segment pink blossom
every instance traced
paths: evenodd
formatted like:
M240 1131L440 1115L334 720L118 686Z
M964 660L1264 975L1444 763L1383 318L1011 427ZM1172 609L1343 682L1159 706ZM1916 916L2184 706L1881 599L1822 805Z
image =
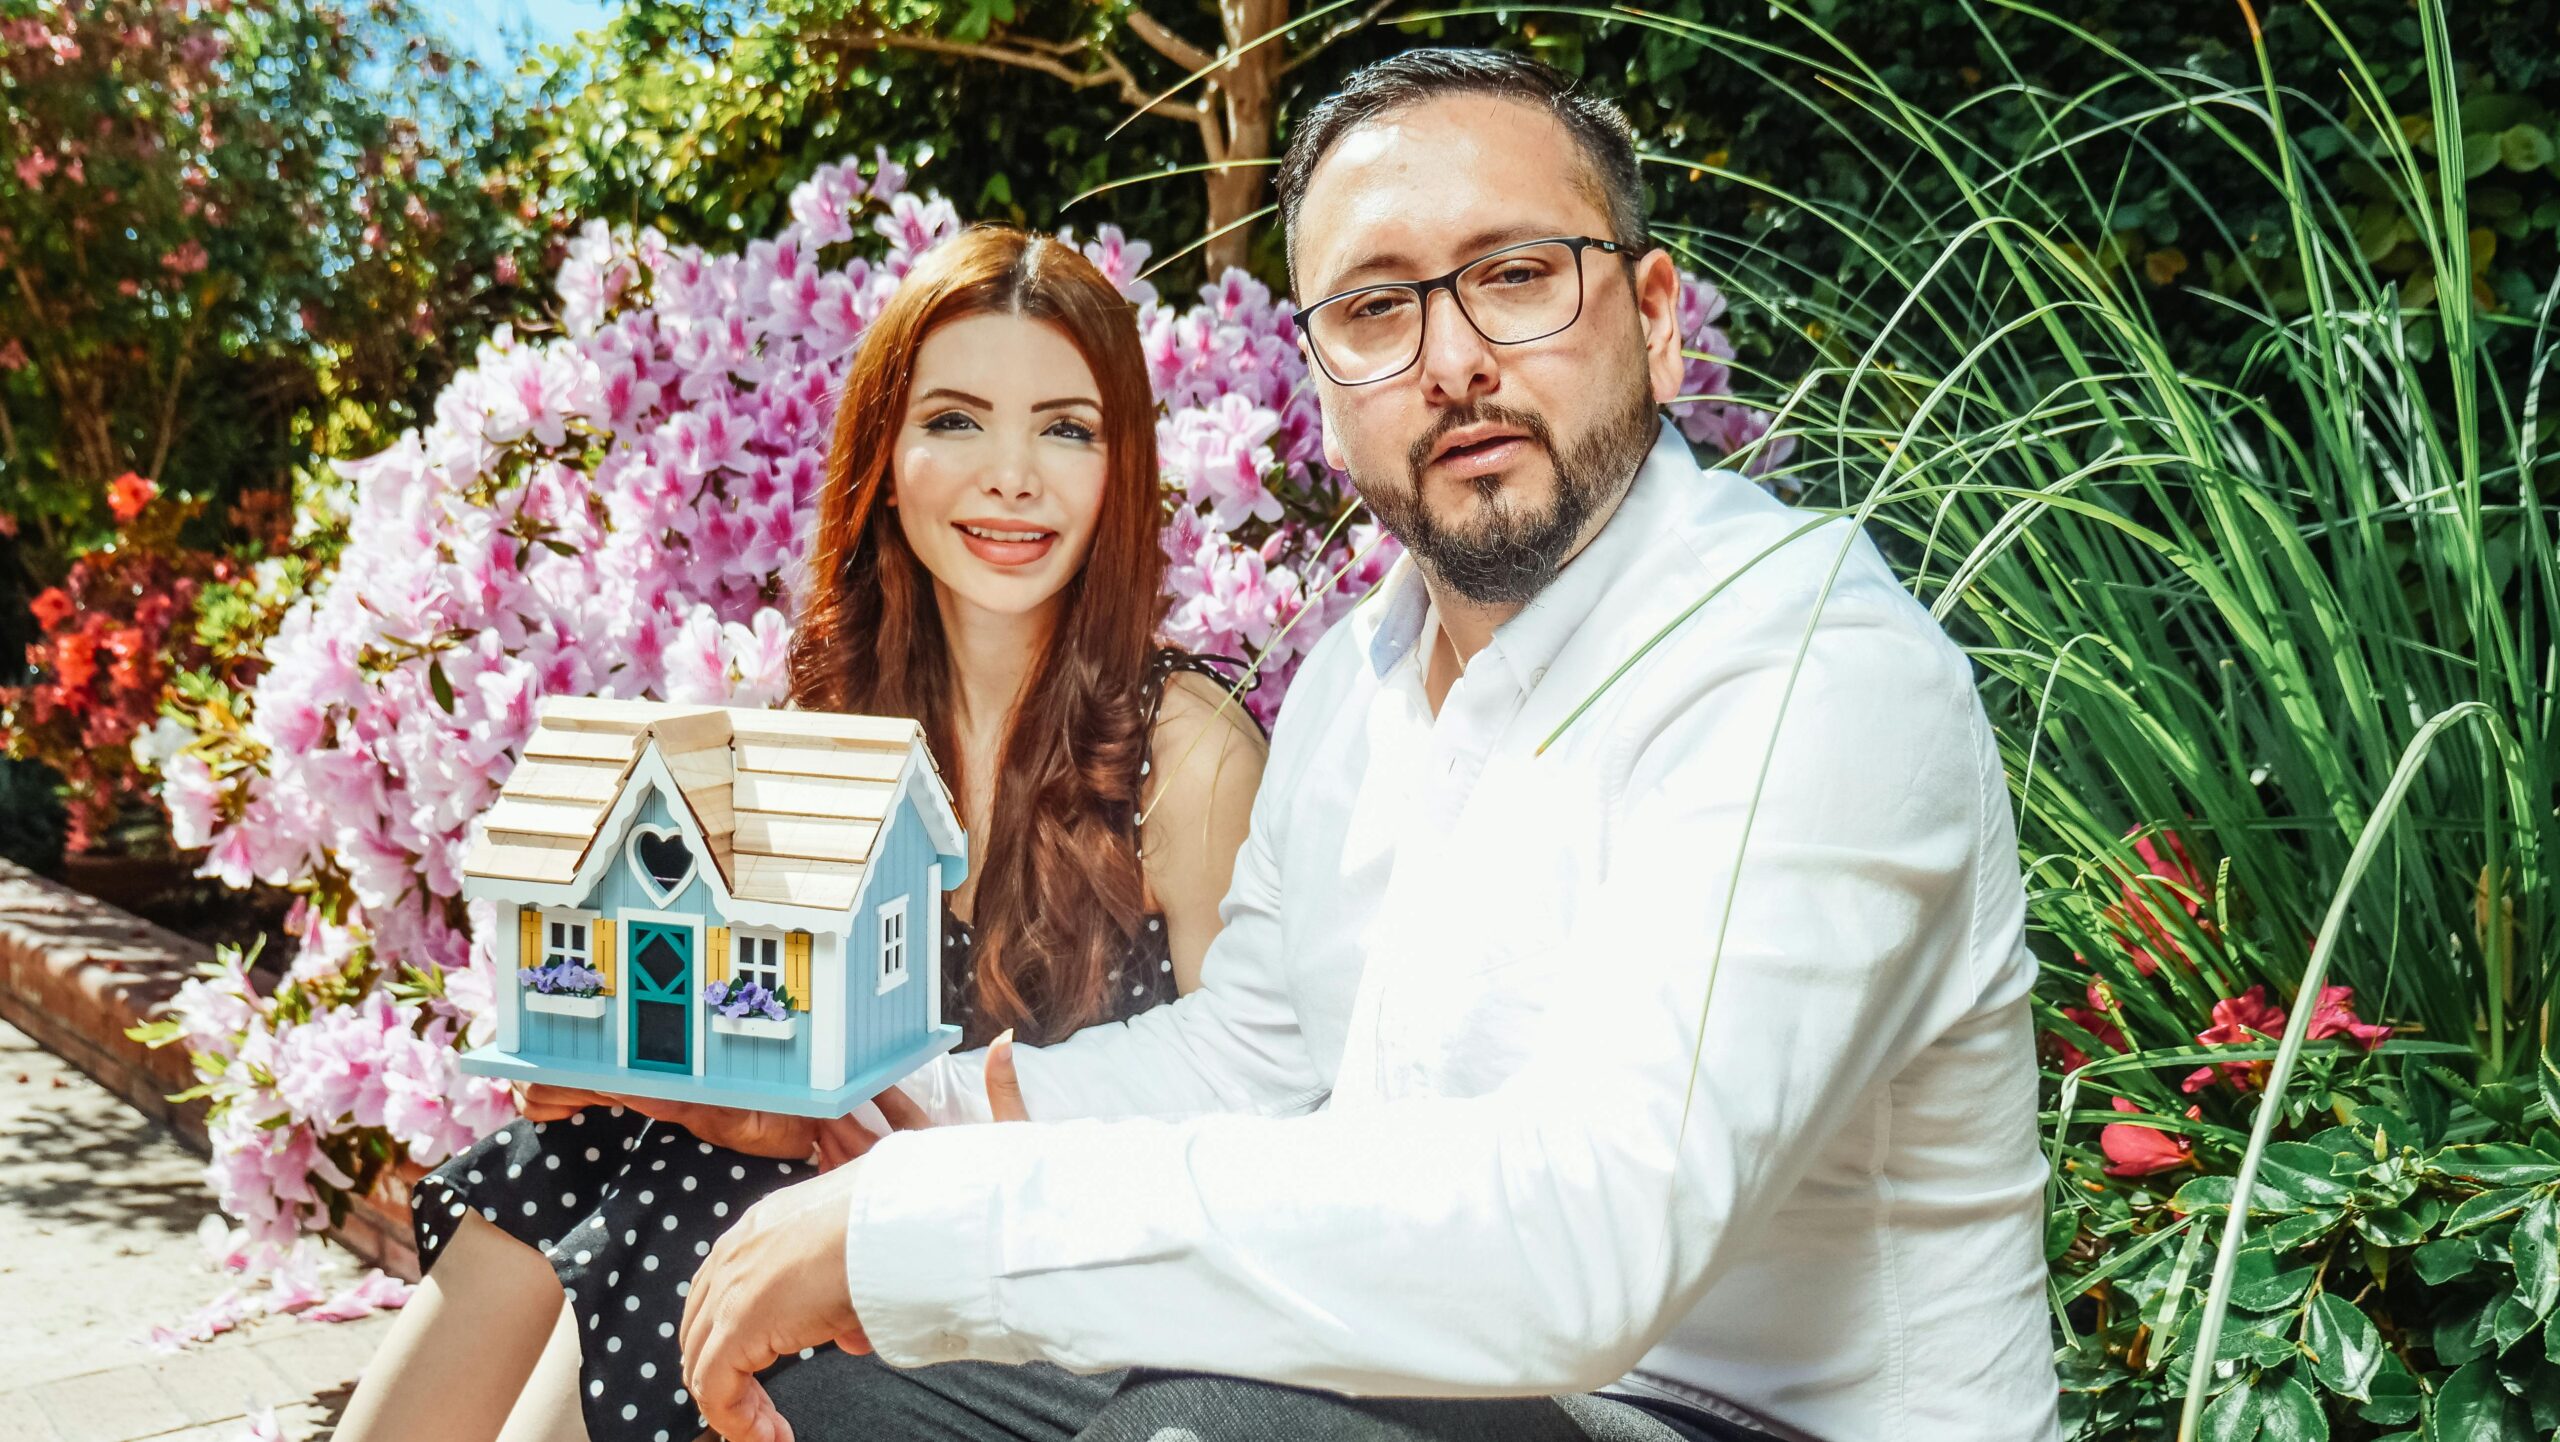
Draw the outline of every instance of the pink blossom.
M302 1314L303 1320L315 1322L339 1322L355 1320L382 1311L403 1308L414 1294L414 1286L377 1269L370 1269L362 1280Z

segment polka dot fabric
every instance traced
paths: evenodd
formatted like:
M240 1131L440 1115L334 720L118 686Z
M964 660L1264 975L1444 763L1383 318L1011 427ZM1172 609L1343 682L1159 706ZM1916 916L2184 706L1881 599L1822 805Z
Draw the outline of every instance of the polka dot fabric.
M581 1346L581 1403L592 1442L666 1442L697 1437L705 1424L683 1387L676 1330L693 1273L716 1240L754 1201L815 1173L807 1164L750 1156L699 1141L683 1129L618 1107L593 1108L554 1123L514 1122L437 1169L414 1187L413 1208L421 1267L428 1270L472 1210L545 1256L569 1297ZM1117 1021L1177 995L1162 917L1150 916L1111 978ZM972 1032L975 936L946 910L944 917L944 1017ZM1156 689L1173 669L1198 669L1197 659L1167 652L1149 678ZM785 1370L800 1359L785 1358L766 1374Z

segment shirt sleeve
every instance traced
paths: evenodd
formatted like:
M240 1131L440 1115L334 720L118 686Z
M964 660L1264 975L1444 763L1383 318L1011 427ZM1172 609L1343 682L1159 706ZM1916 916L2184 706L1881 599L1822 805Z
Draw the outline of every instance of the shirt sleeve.
M1561 958L1454 959L1451 1005L1518 1005L1519 1064L1481 1096L1412 1098L1297 1117L1221 1115L958 1128L897 1136L867 1157L848 1218L848 1287L870 1340L891 1363L1045 1359L1077 1371L1136 1365L1209 1371L1360 1394L1510 1395L1590 1390L1621 1377L1692 1305L1778 1209L1850 1109L1884 1104L1881 1085L1939 1033L1984 1007L1969 955L1980 912L1987 806L2007 799L1962 659L1940 638L1893 618L1826 622L1792 687L1793 645L1719 660L1645 738L1598 894L1579 899ZM1491 971L1526 965L1515 986Z
M1219 912L1221 927L1203 958L1201 982L1192 992L1119 1022L1090 1025L1051 1047L1016 1047L1016 1067L1028 1108L1036 1120L1108 1117L1179 1117L1214 1112L1278 1115L1303 1111L1323 1100L1330 1086L1309 1058L1283 968L1278 857L1286 813L1288 751L1275 747ZM988 1121L981 1049L944 1055L898 1083L932 1121L944 1123Z

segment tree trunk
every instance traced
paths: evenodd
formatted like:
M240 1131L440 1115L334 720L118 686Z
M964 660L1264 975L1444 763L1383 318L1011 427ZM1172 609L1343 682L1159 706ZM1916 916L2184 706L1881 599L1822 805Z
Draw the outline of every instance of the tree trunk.
M1207 174L1209 240L1203 260L1213 279L1230 267L1246 267L1255 225L1238 223L1268 202L1270 167L1261 163L1273 156L1278 81L1289 51L1286 41L1274 38L1246 50L1246 46L1283 25L1288 18L1289 0L1221 0L1220 9L1229 60L1214 76L1215 123L1221 133L1213 140L1209 160L1245 163Z

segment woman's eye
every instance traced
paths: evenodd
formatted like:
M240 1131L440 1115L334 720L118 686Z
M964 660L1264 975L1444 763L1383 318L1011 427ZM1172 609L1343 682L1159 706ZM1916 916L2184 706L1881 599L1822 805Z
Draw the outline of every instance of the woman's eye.
M1062 420L1050 426L1050 433L1080 442L1089 442L1095 439L1095 431L1083 422L1071 420Z
M936 416L925 422L923 428L929 431L952 431L964 426L975 429L976 424L973 418L958 412L947 412Z

